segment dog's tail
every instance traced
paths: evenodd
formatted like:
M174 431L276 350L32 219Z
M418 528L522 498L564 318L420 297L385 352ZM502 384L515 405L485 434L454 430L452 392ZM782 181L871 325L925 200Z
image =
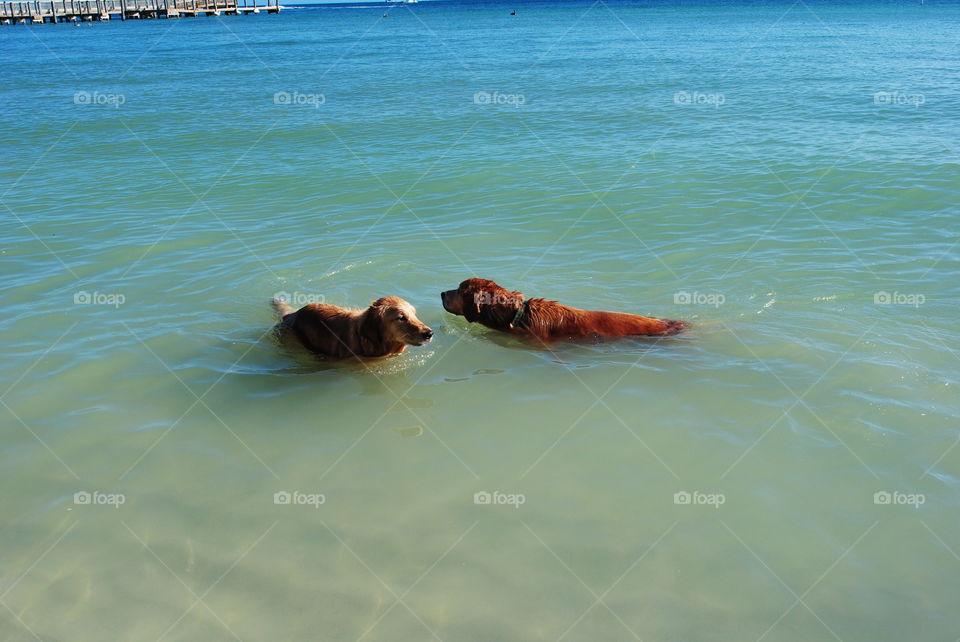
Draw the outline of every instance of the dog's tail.
M293 309L285 300L278 297L274 297L271 302L278 315L281 319L294 311Z
M680 320L672 320L664 319L663 321L665 325L663 331L659 334L668 335L673 335L678 334L687 330L691 327L688 322Z

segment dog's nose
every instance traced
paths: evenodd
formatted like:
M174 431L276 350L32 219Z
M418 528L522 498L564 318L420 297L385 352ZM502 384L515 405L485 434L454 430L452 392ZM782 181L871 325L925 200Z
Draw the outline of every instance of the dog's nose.
M434 333L431 329L427 329L421 333L422 338L427 339L433 338L432 337Z

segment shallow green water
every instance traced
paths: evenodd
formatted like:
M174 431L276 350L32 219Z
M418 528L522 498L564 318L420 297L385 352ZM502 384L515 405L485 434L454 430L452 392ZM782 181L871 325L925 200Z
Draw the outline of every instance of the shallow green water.
M960 566L958 404L958 32L960 8L946 4L515 5L439 4L411 8L330 9L241 18L2 28L2 129L3 407L0 541L0 636L5 640L420 640L828 640L956 640ZM691 320L695 329L677 339L532 350L443 313L438 294L469 276L486 276L514 289L574 305ZM277 292L349 306L391 293L409 299L438 334L431 344L370 367L324 365L274 342L269 298Z

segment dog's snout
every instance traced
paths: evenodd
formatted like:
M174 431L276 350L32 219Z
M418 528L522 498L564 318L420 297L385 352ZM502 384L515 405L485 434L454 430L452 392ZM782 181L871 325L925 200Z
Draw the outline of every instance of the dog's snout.
M432 338L434 333L433 333L432 329L428 328L421 332L421 337L424 339L428 339Z

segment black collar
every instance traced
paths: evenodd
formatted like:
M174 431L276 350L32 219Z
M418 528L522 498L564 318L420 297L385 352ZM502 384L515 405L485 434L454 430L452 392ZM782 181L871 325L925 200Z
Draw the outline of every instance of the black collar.
M510 323L508 327L512 329L517 326L524 314L527 310L530 299L526 299L517 311L515 315Z

